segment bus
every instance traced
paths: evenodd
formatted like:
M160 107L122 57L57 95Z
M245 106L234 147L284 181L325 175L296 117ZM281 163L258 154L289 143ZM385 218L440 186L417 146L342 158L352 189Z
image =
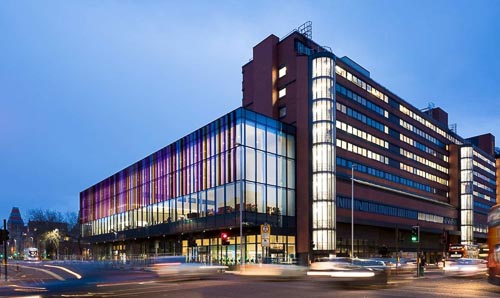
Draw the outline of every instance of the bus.
M30 247L24 249L24 260L31 261L35 261L39 260L38 255L38 248Z
M493 284L500 285L500 203L490 208L488 215L487 223L488 227L488 235L487 239L488 245L488 257L487 261L488 271L488 281Z
M448 253L448 257L449 259L470 258L478 258L479 256L479 250L478 245L467 244L453 243L449 245Z

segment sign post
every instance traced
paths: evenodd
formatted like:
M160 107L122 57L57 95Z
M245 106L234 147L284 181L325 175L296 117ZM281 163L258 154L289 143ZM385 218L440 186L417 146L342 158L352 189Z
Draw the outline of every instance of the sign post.
M269 224L266 223L261 225L261 236L262 242L261 244L263 248L265 248L266 253L265 255L266 259L268 257L268 253L267 253L270 246L270 240L271 228Z

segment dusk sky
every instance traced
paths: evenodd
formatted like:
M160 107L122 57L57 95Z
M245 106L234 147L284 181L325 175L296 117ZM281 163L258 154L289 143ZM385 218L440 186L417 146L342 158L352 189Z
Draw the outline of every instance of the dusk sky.
M30 209L44 209L77 212L79 208L79 192L89 187L236 108L241 104L241 67L252 58L252 47L271 34L282 37L306 21L312 21L312 38L319 44L330 47L337 56L348 56L371 72L372 78L420 110L432 103L448 112L450 125L456 123L459 135L466 138L490 132L497 137L496 145L500 147L500 1L208 1L4 1L0 3L0 189L0 220L8 217L12 207L19 207L25 223Z

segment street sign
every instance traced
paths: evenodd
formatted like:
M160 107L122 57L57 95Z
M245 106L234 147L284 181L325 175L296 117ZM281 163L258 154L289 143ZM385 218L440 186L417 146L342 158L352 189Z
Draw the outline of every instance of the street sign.
M261 231L262 247L269 247L270 245L270 237L271 229L270 225L266 223L261 225Z
M268 238L271 232L271 228L270 225L266 223L267 224L262 224L261 227L261 235L263 238L265 234L266 236L267 234Z
M262 238L262 247L268 247L270 246L270 242L269 238Z
M271 231L271 228L269 224L262 224L261 227L261 236L262 238L266 238L269 239Z

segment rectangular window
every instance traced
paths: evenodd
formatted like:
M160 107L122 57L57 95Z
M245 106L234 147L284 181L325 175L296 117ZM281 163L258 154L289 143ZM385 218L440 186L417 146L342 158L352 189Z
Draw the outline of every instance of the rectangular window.
M281 118L285 117L287 112L286 110L286 106L283 106L279 108L279 118Z
M285 96L286 94L286 88L283 88L279 90L279 98L281 98Z
M287 70L286 66L284 66L280 68L279 71L279 78L281 78L286 75Z

